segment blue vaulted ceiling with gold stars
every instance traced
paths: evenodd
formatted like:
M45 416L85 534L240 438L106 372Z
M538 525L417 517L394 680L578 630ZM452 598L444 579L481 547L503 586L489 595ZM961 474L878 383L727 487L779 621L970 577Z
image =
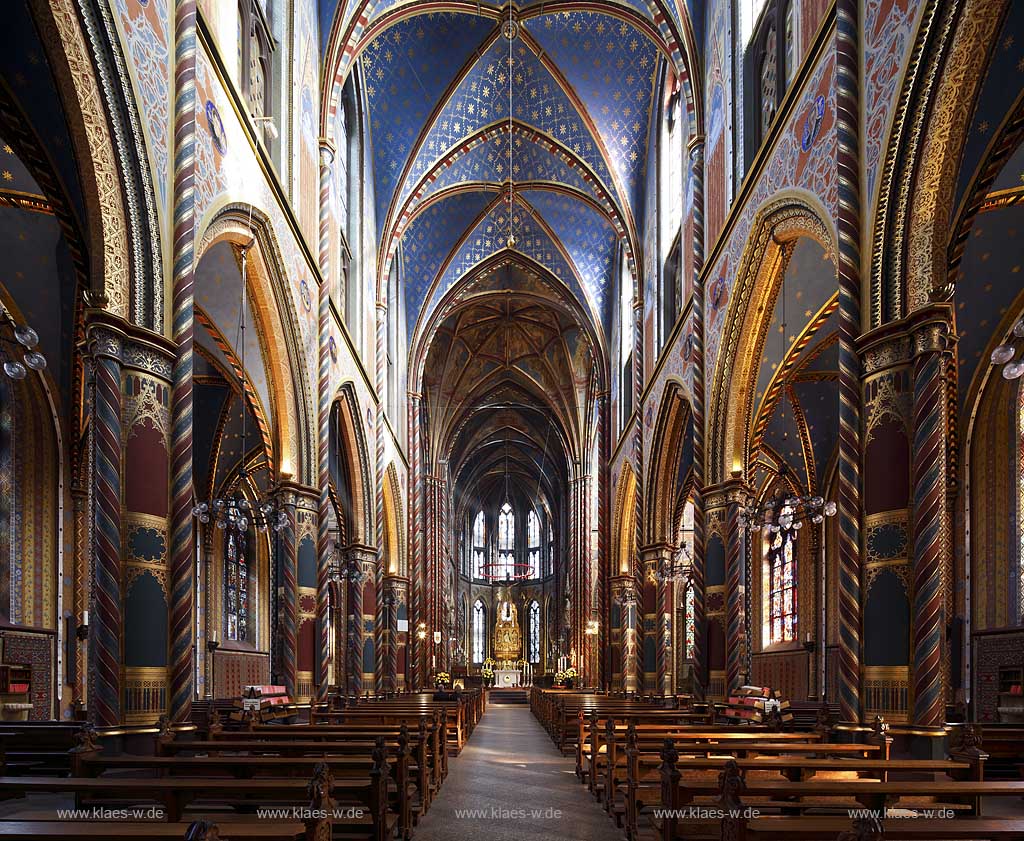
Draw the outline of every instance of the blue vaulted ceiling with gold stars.
M359 71L366 97L378 252L378 279L386 277L395 258L401 261L408 335L413 343L449 290L476 274L492 256L511 249L523 264L546 271L577 299L599 333L608 334L611 283L621 258L631 269L637 264L638 231L642 230L648 142L658 75L664 61L686 73L696 44L692 10L680 0L596 0L592 2L520 2L510 5L481 2L411 2L400 0L324 0L320 5L325 90L352 71Z

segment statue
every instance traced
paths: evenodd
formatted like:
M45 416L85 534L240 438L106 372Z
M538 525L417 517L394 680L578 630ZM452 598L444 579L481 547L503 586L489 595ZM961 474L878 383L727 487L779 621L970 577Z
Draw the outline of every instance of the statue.
M505 597L498 603L497 620L494 635L494 657L500 661L509 661L519 659L522 649L522 639L518 619L518 612L516 606Z

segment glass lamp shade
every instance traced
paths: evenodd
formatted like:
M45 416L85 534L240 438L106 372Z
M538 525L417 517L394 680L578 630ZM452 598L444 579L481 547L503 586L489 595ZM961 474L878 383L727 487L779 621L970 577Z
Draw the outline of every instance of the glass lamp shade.
M1024 361L1017 361L1006 364L1003 368L1002 373L1003 377L1008 380L1012 380L1020 378L1024 373Z
M1001 344L994 349L991 354L991 360L993 364L1004 364L1013 359L1015 352L1012 345L1005 344Z
M826 516L834 516L837 511L837 505L835 501L830 501L826 503L823 510Z
M1014 336L1018 338L1024 338L1024 318L1017 321L1012 329Z
M25 364L30 368L36 371L42 371L48 366L45 358L42 353L33 350L26 353L24 357Z
M38 344L39 338L37 333L30 327L26 325L21 325L14 328L14 335L16 340L23 346L29 349L33 348Z
M27 372L26 368L21 362L15 361L6 361L4 364L4 370L8 377L14 380L21 380L25 379Z

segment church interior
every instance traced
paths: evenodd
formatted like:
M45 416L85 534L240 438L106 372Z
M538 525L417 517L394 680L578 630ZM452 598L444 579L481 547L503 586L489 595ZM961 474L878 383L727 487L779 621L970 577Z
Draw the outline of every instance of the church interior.
M0 540L0 835L11 838L363 839L377 841L516 837L629 841L796 839L1024 839L1024 20L1024 3L1011 0L8 0L0 54Z

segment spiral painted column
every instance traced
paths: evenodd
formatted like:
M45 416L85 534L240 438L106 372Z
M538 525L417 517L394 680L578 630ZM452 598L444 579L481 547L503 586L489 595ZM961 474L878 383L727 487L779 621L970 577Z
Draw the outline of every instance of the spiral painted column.
M656 672L652 690L657 694L665 696L673 694L674 690L673 668L672 617L673 584L668 577L660 575L671 561L671 546L657 544L643 548L642 554L645 572L645 589L650 590L653 586L653 611L648 618L651 622L655 645Z
M121 338L99 327L89 335L94 375L93 398L93 474L94 482L92 607L89 626L90 684L90 715L95 726L112 726L122 723L121 693L121 643L124 619L121 586L121 479L122 471Z
M332 547L330 537L330 523L331 505L329 493L330 473L329 442L331 396L330 389L331 373L330 340L331 336L329 234L329 207L331 172L334 156L333 146L322 140L320 148L319 191L319 242L318 261L320 276L318 295L318 359L317 476L318 503L317 508L317 620L318 654L316 665L315 688L316 697L321 700L326 698L329 686L331 648L330 609L330 572Z
M384 634L386 641L385 647L386 655L386 661L384 670L383 691L393 693L397 691L398 679L398 648L397 641L398 633L397 616L398 596L395 589L393 579L386 582L386 589L382 601L384 605L385 625Z
M375 476L375 537L378 553L374 575L375 595L374 637L375 643L374 682L376 691L383 687L386 668L388 639L385 630L385 607L382 596L383 592L386 560L383 556L385 522L384 516L385 442L385 416L387 405L386 395L390 384L386 382L386 368L387 350L386 346L388 309L386 301L378 300L376 304L375 355L375 385L378 397L376 417Z
M693 693L696 700L703 700L708 680L707 663L707 625L705 605L705 527L704 488L706 481L705 456L705 409L704 331L705 315L704 291L701 276L704 260L704 138L698 135L689 145L691 182L693 187L693 255L694 273L692 295L693 378L691 396L693 435L693 488L692 497L694 509L693 560L691 567L691 584L693 592L693 614L695 628L693 662Z
M365 584L365 580L357 584L348 581L348 617L347 640L348 644L347 661L349 693L360 696L363 690L363 650L365 627L363 612L363 593ZM358 565L365 575L371 574L371 565L364 562L365 558L372 557L371 553L356 547L349 549L351 559Z
M860 362L856 347L861 325L860 291L861 285L861 225L859 131L860 96L859 83L859 0L837 0L837 114L839 206L838 214L839 356L838 533L839 609L839 697L841 716L846 721L860 721L862 714L860 679L862 617L860 563L861 426L860 407Z
M417 625L424 618L423 599L425 583L423 577L423 535L421 522L422 492L420 429L420 394L409 391L408 396L410 455L411 469L409 485L410 490L409 519L411 562L409 633L409 683L413 689L420 689L423 673L422 657L423 647L416 633Z
M948 359L950 313L948 322L933 322L914 335L914 439L912 472L913 482L913 563L914 585L912 618L913 638L913 723L925 726L941 726L944 720L943 659L946 655L944 570L949 568L951 551L945 527L947 422L944 376Z
M298 601L296 519L296 512L293 495L285 493L282 500L285 504L287 523L279 532L280 552L278 560L280 576L280 594L278 604L279 667L282 680L290 697L295 698L297 689L297 623Z
M193 648L194 605L193 580L194 551L193 546L192 417L193 409L193 302L195 221L194 200L196 109L195 76L196 34L196 0L175 0L175 89L174 130L172 335L175 348L172 383L170 594L170 635L171 663L170 686L170 716L175 721L189 720L194 691Z
M745 665L744 649L745 637L744 612L745 606L744 558L745 534L740 525L740 504L737 499L731 498L727 508L726 519L726 647L727 651L726 674L726 694L730 693L740 686Z
M423 515L425 584L424 593L424 621L426 628L423 657L424 667L424 685L428 684L435 670L435 663L433 657L435 647L432 636L435 626L437 558L436 524L439 513L437 508L439 479L432 475L425 475L424 480L424 511Z

